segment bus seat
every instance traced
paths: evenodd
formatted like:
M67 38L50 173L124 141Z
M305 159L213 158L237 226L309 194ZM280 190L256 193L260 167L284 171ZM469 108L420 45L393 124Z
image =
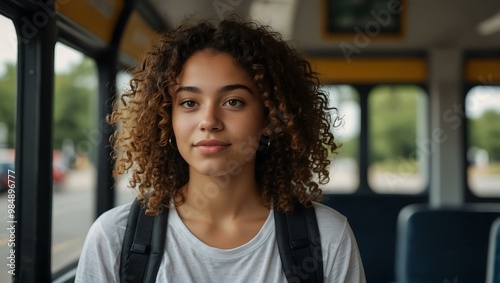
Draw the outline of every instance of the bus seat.
M396 254L396 279L398 283L417 283L440 282L448 283L465 282L485 282L488 247L490 228L492 224L500 215L500 204L468 204L457 207L433 207L426 204L408 205L401 210L398 219Z
M488 255L487 278L487 283L500 283L500 218L498 218L493 222L490 233L490 238Z
M374 283L386 283L395 281L395 261L397 222L398 215L402 208L417 202L422 203L427 202L427 198L418 196L398 195L393 195L389 197L380 197L381 195L372 195L362 196L346 194L329 195L323 203L335 209L346 216L355 235L363 263L367 282Z

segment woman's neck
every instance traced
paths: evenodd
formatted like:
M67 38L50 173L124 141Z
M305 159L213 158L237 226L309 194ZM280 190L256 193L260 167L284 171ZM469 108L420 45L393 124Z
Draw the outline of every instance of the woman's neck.
M230 174L219 176L208 176L200 174L194 170L190 170L190 177L188 183L182 188L185 201L179 208L181 217L186 218L202 218L206 221L212 222L216 221L250 217L257 211L264 212L268 210L264 204L255 179L255 173L253 168L244 168L237 174Z

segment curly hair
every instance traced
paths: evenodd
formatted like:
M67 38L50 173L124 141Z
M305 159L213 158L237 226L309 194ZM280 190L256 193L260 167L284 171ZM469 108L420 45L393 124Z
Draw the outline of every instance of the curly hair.
M175 206L184 202L180 189L189 179L188 165L177 150L169 146L169 138L173 136L172 119L172 106L173 98L169 90L174 86L186 60L197 51L208 50L228 54L244 69L257 86L272 133L270 146L264 150L259 149L256 154L256 179L262 197L267 205L273 204L276 209L287 212L291 211L295 200L307 205L313 200L321 200L323 195L319 185L329 182L329 152L335 153L338 146L331 131L332 121L329 109L327 95L320 90L318 77L307 61L284 41L280 34L272 31L269 27L235 18L224 20L217 24L206 21L191 23L187 21L174 30L163 32L158 42L148 50L143 61L132 73L133 77L130 83L130 90L121 97L122 106L115 100L114 111L108 117L109 124L118 127L111 139L116 163L113 173L115 177L130 170L132 174L129 185L138 188L142 199L147 207L147 214L154 214L169 204L169 200L175 200Z

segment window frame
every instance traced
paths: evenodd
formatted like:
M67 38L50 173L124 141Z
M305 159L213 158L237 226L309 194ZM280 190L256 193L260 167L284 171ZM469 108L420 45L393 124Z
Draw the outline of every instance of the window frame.
M423 83L409 82L398 82L394 83L388 82L380 82L367 84L355 83L348 83L336 82L334 83L324 83L324 85L348 85L353 87L359 93L360 119L359 147L358 150L359 157L358 162L359 184L355 191L351 193L341 193L329 192L324 194L329 195L339 195L375 197L406 197L418 199L419 202L423 197L425 199L429 197L430 180L427 180L426 184L422 191L418 193L405 194L399 193L379 193L373 190L368 181L369 153L368 129L369 125L368 116L369 118L368 102L369 96L372 90L377 87L383 85L389 86L408 85L413 85L421 88L427 97L426 110L428 113L430 110L430 100L428 86ZM430 126L431 120L427 118L425 122L426 123L428 135L431 128ZM429 166L426 173L430 176L431 170L431 166ZM431 164L430 156L429 154L427 164Z
M496 202L500 202L500 196L497 197L493 196L480 196L474 193L472 189L469 184L469 177L468 170L470 163L467 157L467 152L470 147L469 136L470 130L466 115L462 118L462 124L464 125L463 138L463 165L464 163L462 182L465 184L464 189L464 199L465 203L479 203ZM466 102L467 96L471 90L475 87L480 86L493 86L497 87L500 86L499 84L482 84L470 82L465 82L463 90L463 107L462 109L463 113L466 113Z

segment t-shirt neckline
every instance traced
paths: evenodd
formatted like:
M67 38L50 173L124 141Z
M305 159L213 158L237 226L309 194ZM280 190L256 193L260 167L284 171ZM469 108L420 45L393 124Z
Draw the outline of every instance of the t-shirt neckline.
M274 216L271 209L265 222L257 234L248 242L240 246L229 249L222 249L210 246L205 243L195 236L187 227L179 216L175 207L170 209L169 216L169 221L175 230L190 243L194 252L213 258L224 259L229 259L243 256L254 251L263 245L270 237L274 229Z

